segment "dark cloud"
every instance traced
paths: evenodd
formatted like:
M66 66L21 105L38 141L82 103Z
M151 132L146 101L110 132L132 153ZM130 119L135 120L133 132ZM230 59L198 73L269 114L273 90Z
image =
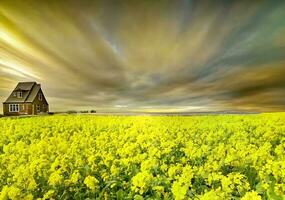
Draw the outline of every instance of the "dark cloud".
M149 0L143 1L93 1L89 0L71 1L1 0L0 6L0 95L3 101L18 81L36 81L41 83L53 110L78 109L94 108L103 110L188 111L243 110L276 111L285 109L285 78L285 28L284 13L285 5L283 1L194 1L183 0L177 1L165 0L153 1Z

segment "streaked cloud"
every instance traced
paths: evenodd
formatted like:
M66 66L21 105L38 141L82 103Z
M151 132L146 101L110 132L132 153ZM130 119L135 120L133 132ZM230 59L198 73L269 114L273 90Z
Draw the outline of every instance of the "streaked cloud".
M266 111L279 111L285 109L285 38L285 1L198 1L184 0L174 1L166 0L152 1L148 0L144 1L129 0L125 1L72 1L1 0L0 5L0 95L3 102L18 81L36 81L41 83L52 110L81 109L148 111L156 112L161 111L177 112L190 111L243 110Z

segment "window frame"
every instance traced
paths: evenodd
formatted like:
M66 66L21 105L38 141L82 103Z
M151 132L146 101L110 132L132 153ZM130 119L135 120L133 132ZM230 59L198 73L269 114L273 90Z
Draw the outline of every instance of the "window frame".
M38 99L41 101L42 101L43 97L42 93L39 93Z
M18 113L20 111L20 107L19 104L9 104L9 112L14 113Z
M38 113L39 112L41 111L41 106L40 105L36 105L36 109Z
M22 91L18 91L20 92L17 92L17 98L23 98L23 94Z

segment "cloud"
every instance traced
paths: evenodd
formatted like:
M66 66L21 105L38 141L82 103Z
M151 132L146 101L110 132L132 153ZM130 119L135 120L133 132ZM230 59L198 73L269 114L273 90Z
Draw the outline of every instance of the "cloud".
M174 110L178 111L205 110L213 111L220 110L250 110L267 111L284 110L284 84L285 42L283 36L285 32L284 12L285 2L257 1L248 2L242 1L172 1L168 0L156 1L71 1L41 1L29 0L28 3L18 0L2 0L0 7L0 94L3 102L18 81L39 81L53 110L94 108L104 110Z

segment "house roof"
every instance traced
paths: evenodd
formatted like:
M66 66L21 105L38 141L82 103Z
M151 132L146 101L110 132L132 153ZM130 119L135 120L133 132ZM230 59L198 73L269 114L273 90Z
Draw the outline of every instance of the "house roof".
M41 88L41 85L36 83L37 82L19 82L15 89L13 91L8 98L4 103L18 103L33 102ZM17 91L22 91L22 98L17 98L17 96L14 96L14 92L16 92Z
M25 91L30 90L32 89L32 87L37 83L35 82L19 82L15 89L14 90L14 91L19 90L27 90Z
M30 92L30 93L27 98L26 101L27 102L33 102L41 88L41 85L39 84L35 84L33 88Z

